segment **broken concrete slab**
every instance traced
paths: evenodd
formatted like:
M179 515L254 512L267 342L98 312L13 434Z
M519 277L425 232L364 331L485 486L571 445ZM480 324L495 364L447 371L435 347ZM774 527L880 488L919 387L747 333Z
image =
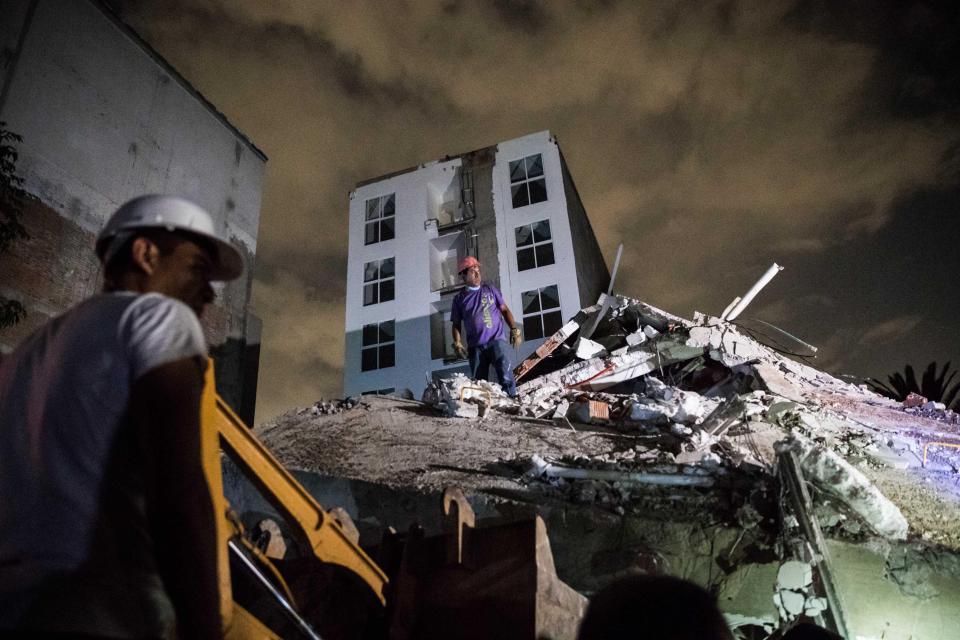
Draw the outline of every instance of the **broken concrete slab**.
M802 436L794 434L792 441L785 441L782 446L792 448L797 454L799 462L806 476L822 491L838 499L862 519L864 523L877 534L889 539L900 540L905 539L908 531L908 524L897 506L887 498L859 471L838 455L821 445L816 444Z
M588 360L597 357L601 357L607 354L606 350L604 346L587 338L581 337L577 342L576 357L583 360Z

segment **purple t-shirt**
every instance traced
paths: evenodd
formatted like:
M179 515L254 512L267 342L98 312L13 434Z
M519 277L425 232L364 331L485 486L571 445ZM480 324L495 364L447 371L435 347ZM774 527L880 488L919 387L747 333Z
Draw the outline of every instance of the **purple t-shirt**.
M467 345L471 347L486 344L497 339L503 339L504 331L504 323L500 308L504 303L501 292L492 284L482 283L477 290L472 290L468 287L464 287L455 297L452 304L451 321L455 327L462 322L465 329Z

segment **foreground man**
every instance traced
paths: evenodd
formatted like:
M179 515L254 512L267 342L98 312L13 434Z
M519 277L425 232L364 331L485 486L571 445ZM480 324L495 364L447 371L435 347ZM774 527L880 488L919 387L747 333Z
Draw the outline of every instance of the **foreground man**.
M0 363L0 637L221 638L214 512L202 465L199 409L207 351L198 317L215 296L209 281L234 279L243 271L240 253L216 235L210 214L190 201L168 196L142 196L120 207L97 238L96 249L105 273L104 292L83 302L37 331Z
M489 366L493 364L500 385L509 396L516 397L516 385L504 338L504 324L510 328L510 344L517 348L522 342L521 333L510 310L504 301L501 293L494 285L482 281L481 265L474 257L468 256L458 263L458 273L466 286L454 297L451 314L453 346L459 358L469 358L471 378L489 380ZM460 323L465 324L467 343L466 349L461 340Z

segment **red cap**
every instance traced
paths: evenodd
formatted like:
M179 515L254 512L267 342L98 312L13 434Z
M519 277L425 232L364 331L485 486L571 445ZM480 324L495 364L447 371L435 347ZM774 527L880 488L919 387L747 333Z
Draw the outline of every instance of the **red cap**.
M475 266L480 268L480 264L475 257L471 256L467 256L458 262L458 273L462 273L462 272Z

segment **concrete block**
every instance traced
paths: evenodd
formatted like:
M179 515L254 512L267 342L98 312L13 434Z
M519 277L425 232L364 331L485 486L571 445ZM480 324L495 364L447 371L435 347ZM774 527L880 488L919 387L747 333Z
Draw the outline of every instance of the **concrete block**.
M576 357L585 360L597 357L601 357L606 354L606 349L600 344L586 338L580 338L577 345Z

